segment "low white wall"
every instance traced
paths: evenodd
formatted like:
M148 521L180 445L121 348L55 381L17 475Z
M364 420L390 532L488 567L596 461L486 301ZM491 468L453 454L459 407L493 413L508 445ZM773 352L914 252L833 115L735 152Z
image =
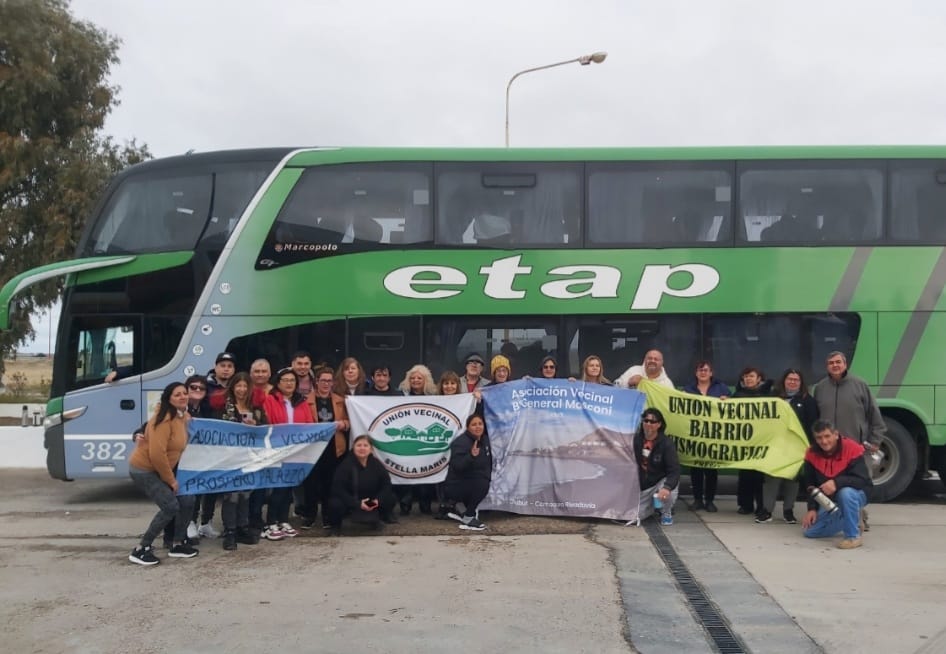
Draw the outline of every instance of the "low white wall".
M13 403L15 404L0 403L0 417L11 417L20 418L22 413L22 408L24 404L28 407L28 411L31 421L33 418L33 414L38 411L43 417L45 413L45 404L27 403Z
M0 427L0 450L4 453L0 460L0 468L46 468L46 451L43 445L43 427Z

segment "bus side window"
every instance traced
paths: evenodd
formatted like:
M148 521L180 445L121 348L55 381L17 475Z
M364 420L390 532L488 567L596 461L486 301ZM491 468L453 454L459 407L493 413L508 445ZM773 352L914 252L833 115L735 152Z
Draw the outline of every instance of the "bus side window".
M946 185L923 187L917 194L917 202L916 217L918 236L920 241L943 243L946 239Z

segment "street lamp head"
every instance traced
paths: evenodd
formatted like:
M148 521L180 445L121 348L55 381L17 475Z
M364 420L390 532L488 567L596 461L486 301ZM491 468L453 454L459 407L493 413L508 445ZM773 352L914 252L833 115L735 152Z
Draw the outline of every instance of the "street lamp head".
M578 58L579 63L584 66L584 65L588 65L591 63L601 63L605 60L607 56L607 52L600 51L589 55L585 55Z

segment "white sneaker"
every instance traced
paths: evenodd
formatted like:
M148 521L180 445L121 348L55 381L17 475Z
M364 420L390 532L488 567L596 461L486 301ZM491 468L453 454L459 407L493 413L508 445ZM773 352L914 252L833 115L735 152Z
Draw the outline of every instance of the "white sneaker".
M202 524L197 530L198 534L201 538L207 538L212 539L217 538L220 534L213 527L212 523Z
M187 537L191 539L198 538L199 534L199 530L197 525L195 521L191 521L188 525L187 530Z
M285 538L286 536L281 530L278 524L273 524L266 527L261 534L263 538L273 541L281 540Z
M284 522L278 525L279 530L287 537L294 537L298 535L298 531L292 527L289 523Z

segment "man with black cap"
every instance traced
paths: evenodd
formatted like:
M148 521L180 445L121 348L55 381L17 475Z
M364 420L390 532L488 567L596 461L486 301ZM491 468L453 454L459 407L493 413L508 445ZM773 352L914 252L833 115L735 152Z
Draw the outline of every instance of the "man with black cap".
M235 357L231 352L222 352L216 356L214 369L207 374L207 400L210 407L215 413L223 412L227 387L230 380L236 372Z
M473 392L482 387L489 385L489 381L482 377L482 372L485 365L485 361L479 354L474 352L469 355L465 360L465 374L461 379L461 393L465 386L466 392Z
M225 407L226 393L229 382L236 372L235 357L231 352L222 352L216 356L214 369L208 373L206 379L207 391L205 399L213 416L218 417ZM212 525L217 500L222 494L213 493L199 496L197 502L200 506L200 524L197 533L201 538L215 538L219 535Z

